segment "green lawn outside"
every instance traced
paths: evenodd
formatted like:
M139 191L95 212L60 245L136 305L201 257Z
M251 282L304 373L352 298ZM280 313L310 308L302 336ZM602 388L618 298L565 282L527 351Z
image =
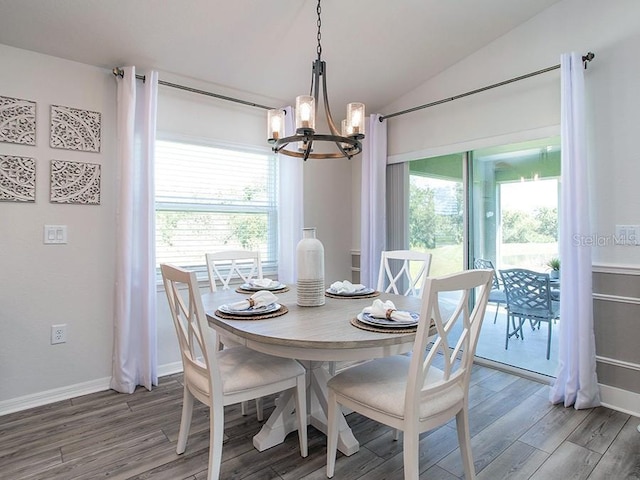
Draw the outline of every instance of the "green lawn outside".
M512 243L501 245L501 258L496 267L500 269L511 268L527 268L538 271L545 271L549 269L546 266L547 261L558 255L558 245L555 243ZM418 249L432 254L432 261L429 276L439 276L457 272L463 270L463 251L462 244L441 246L433 249Z

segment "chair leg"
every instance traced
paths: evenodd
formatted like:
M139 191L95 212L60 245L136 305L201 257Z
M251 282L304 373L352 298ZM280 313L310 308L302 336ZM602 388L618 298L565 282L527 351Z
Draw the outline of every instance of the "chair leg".
M505 346L505 350L508 350L508 344L510 336L510 332L509 330L511 318L511 314L507 313L506 330Z
M182 412L176 449L176 454L181 454L185 451L189 434L194 402L194 398L186 385L184 387Z
M547 346L546 359L549 360L550 358L551 334L552 336L552 322L550 319L548 322L548 335Z
M209 454L208 469L207 480L218 480L220 477L221 462L224 427L224 411L222 405L216 405L210 408L210 431Z
M496 309L494 318L494 322L492 323L496 324L498 314L500 306L500 305L498 302L496 305Z
M335 393L329 389L328 396L327 421L327 470L326 474L328 478L332 478L334 474L337 451L338 433L338 427L337 414L338 406Z
M248 403L247 401L243 401L242 403L241 401L241 414L242 416L246 416L247 414Z
M403 439L404 443L403 448L404 478L404 480L419 480L419 433L414 429L408 429L404 431Z
M465 476L465 480L471 480L475 479L475 471L471 449L470 433L467 408L466 406L461 410L460 410L456 416L456 424L460 449L464 471Z
M307 427L306 384L306 379L303 375L297 378L296 393L296 410L298 425L298 432L300 449L302 457L308 457L308 451Z

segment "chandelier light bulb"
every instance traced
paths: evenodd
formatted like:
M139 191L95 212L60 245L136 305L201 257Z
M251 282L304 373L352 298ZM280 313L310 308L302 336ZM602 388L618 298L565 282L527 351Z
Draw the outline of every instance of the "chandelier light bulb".
M284 137L284 111L280 109L274 109L268 111L268 138L271 140L277 140Z

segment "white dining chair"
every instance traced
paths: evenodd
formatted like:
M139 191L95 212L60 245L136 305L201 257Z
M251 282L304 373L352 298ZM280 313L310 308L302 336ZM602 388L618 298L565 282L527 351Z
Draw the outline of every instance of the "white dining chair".
M220 282L223 290L230 289L231 282L238 279L244 283L252 279L262 279L263 275L260 251L232 250L230 251L222 251L205 254L207 268L210 284L210 288L212 292L218 291L216 283Z
M427 278L415 341L411 356L398 355L381 358L347 369L330 379L328 385L327 477L333 478L335 467L338 432L338 409L342 406L403 432L404 479L419 479L419 434L444 424L455 417L465 476L467 480L475 478L468 421L468 398L470 374L477 342L485 312L493 274L492 270L471 270L438 278ZM475 305L470 312L471 293L476 289ZM435 337L429 334L432 322L437 330ZM434 366L435 358L444 365L441 369ZM459 334L459 340L452 341Z
M429 274L432 255L428 253L409 250L394 250L390 251L382 251L378 279L377 290L381 292L399 294L407 296L409 295L421 297L425 281ZM397 268L401 261L401 266Z
M205 254L206 263L209 280L210 289L213 293L217 291L217 283L219 282L223 290L228 290L233 281L240 281L245 283L252 279L263 279L263 274L260 251L236 250L228 250L209 253ZM263 408L261 398L256 398L256 416L259 422L263 420ZM221 349L225 346L234 346L238 344L226 338L220 336L218 340L218 348ZM247 402L243 402L241 406L241 414L246 416L248 408Z
M161 264L164 285L179 343L183 365L184 385L183 404L176 452L181 455L186 449L195 398L209 407L210 430L208 480L218 479L221 466L225 406L293 389L295 393L300 453L303 457L307 456L307 431L305 369L295 360L267 355L242 346L217 350L217 332L208 325L195 273L172 265Z

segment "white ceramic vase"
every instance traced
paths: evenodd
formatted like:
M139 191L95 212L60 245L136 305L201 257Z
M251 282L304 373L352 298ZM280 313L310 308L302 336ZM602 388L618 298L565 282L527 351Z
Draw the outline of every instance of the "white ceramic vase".
M325 304L324 259L324 248L322 242L316 238L316 228L303 228L303 237L298 244L296 248L297 266L297 304L301 306L319 306Z

